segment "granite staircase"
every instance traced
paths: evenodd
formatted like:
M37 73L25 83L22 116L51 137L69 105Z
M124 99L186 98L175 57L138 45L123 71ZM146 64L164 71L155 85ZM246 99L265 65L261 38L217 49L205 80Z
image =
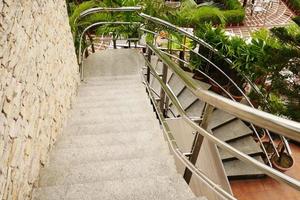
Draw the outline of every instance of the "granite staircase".
M208 127L211 133L218 137L221 140L226 142L242 152L246 153L260 162L264 163L262 150L253 138L253 130L246 123L232 115L219 109L215 109ZM197 98L186 88L181 80L169 69L167 77L167 82L175 95L176 95L183 108L190 117L194 119L200 118L204 108L205 104ZM222 160L225 171L229 179L233 179L256 178L265 176L262 172L248 165L234 157L224 150L219 148L219 153ZM179 114L174 105L170 103L168 112L167 113L168 117L173 118L179 117ZM158 60L156 56L152 56L152 62L155 66L158 73L162 75L163 64ZM151 77L151 86L154 92L155 93L160 94L160 87L158 81ZM211 86L210 84L194 79L203 89L209 90ZM193 76L193 73L185 72L191 76Z
M86 199L117 200L144 199L163 200L167 199L186 200L207 199L203 197L196 197L185 182L181 175L177 173L173 157L170 153L158 121L152 108L139 75L141 63L135 61L139 59L139 53L134 50L107 50L91 55L86 62L86 72L87 76L79 89L79 94L64 132L57 142L51 153L49 164L41 170L38 187L34 189L32 199L37 200Z

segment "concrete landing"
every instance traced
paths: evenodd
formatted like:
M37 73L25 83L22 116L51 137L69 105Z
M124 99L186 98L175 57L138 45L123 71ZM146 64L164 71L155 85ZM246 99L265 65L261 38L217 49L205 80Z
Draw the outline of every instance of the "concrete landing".
M120 75L120 76L138 74L139 70L140 70L142 65L144 65L142 56L137 49L107 49L109 50L101 51L97 52L89 56L84 62L84 73L85 77L113 76Z

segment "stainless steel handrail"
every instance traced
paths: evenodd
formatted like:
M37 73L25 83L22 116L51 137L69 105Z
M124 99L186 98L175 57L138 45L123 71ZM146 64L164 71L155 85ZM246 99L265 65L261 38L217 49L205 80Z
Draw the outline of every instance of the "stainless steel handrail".
M210 91L203 90L202 88L199 88L193 79L183 72L183 70L174 63L169 57L165 55L158 49L151 44L148 44L148 46L161 60L163 59L166 65L170 66L170 67L182 80L189 89L200 99L214 106L238 117L244 120L275 132L279 134L295 140L300 142L300 123L290 120L282 118L248 106L240 103L234 102L226 98L216 94Z
M224 198L231 200L236 200L236 198L234 197L222 188L217 184L210 180L210 178L208 177L195 166L189 160L180 150L163 115L161 111L157 105L155 99L151 93L151 89L144 76L143 77L150 98L154 105L154 107L162 124L163 131L171 148L171 149L178 159L195 175L200 179L210 188L218 195ZM171 96L175 96L167 85L164 84L155 70L149 61L144 57L147 65L150 69L152 71L153 75L159 82L163 88L165 92L166 92ZM175 100L173 103L176 104L176 108L183 110L182 106L181 106L180 102Z
M105 12L130 12L141 11L142 9L142 7L138 6L134 6L132 7L118 7L114 8L102 7L91 8L84 11L80 13L80 14L74 21L74 25L76 25L78 20L91 14Z
M243 118L243 116L256 122L262 120L264 124L268 119L273 118L270 123L265 124L269 125L273 123L278 123L282 118L277 117L270 114L266 113L236 102L234 102L224 97L218 95L212 92L204 90L200 88L195 84L194 80L184 73L182 69L167 56L160 52L161 51L152 45L147 45L175 74L181 78L185 85L185 86L189 88L191 92L207 103L223 110L227 111L232 114L236 114ZM228 144L224 142L205 130L198 125L189 118L183 108L179 106L177 97L173 94L167 86L160 80L159 82L167 95L181 115L184 120L192 127L198 131L203 136L221 148L227 151L232 155L256 168L260 170L271 177L281 182L283 182L300 191L300 181L290 177L268 166L241 152ZM286 129L294 128L298 129L299 127L294 127L292 121L288 120L283 122L283 128L289 127ZM238 110L233 112L232 107ZM252 118L258 118L258 120L252 120ZM299 135L296 135L298 140L300 139ZM145 61L149 66L149 62ZM258 112L259 114L254 113Z

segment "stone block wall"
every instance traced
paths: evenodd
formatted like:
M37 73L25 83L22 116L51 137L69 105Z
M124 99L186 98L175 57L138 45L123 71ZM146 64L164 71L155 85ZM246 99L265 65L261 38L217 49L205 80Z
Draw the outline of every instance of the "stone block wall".
M47 161L49 152L58 134L60 134L75 95L79 81L78 69L72 37L70 30L65 2L64 0L0 0L0 199L29 199L33 185L38 179L39 170Z

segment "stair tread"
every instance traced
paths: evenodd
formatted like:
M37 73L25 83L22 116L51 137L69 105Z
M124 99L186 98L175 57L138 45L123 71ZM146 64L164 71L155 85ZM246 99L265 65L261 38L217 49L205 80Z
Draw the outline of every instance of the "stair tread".
M128 123L128 120L114 121L107 121L97 123L85 124L72 124L67 126L64 131L64 135L92 135L103 134L118 133L125 132L123 133L145 131L149 130L152 131L161 130L160 127L159 123L157 119L148 119L147 121L143 121L141 122L137 121L136 123Z
M252 137L253 136L247 136L237 140L231 141L228 142L228 144L240 151L246 154L251 155L263 153L260 147L254 140ZM219 148L219 152L222 160L234 158L236 157L233 156L225 150Z
M213 129L219 126L232 120L236 118L236 117L226 112L219 109L218 109L214 110L214 111L210 120L208 126L209 129Z
M91 115L87 116L83 118L83 117L70 118L69 122L68 122L70 126L75 125L84 125L88 124L105 123L109 123L110 121L114 121L117 123L125 122L128 123L138 123L141 125L150 118L154 118L155 117L155 113L150 113L146 114L145 112L140 112L142 113L125 113L105 115L97 115L97 113L95 113L94 117Z
M129 103L126 107L126 105L120 105L122 106L116 105L112 105L111 107L106 105L104 106L93 107L89 108L81 107L76 107L71 111L72 119L72 120L76 120L78 118L84 118L85 120L90 118L94 118L98 117L103 118L106 116L110 116L108 117L112 118L116 116L126 116L130 115L131 116L138 115L142 114L146 116L153 116L154 114L153 109L148 105L136 104L135 106L131 106Z
M182 91L185 86L181 79L176 75L174 75L176 74L172 75L168 82L169 87L170 87L173 92L174 95L176 96Z
M124 100L125 101L120 101L120 98L117 96L109 97L111 96L106 96L93 97L80 100L79 101L77 100L74 105L74 109L85 108L85 109L92 108L102 107L106 107L110 104L113 108L114 106L123 107L128 106L128 104L133 104L140 105L141 109L142 108L144 107L148 107L150 106L141 105L140 104L149 102L149 100L144 98L137 98L141 96L140 95L132 96L128 96L131 97Z
M264 173L248 164L243 162L244 161L236 160L229 160L231 161L227 161L223 162L225 170L227 174L227 176L232 177L244 177L248 176L249 177L254 176L252 177L264 175ZM262 163L264 163L264 162L261 156L254 156L252 157Z
M119 132L107 134L87 135L75 135L71 137L68 136L70 135L64 135L59 138L55 145L55 148L80 148L102 146L114 145L131 144L147 143L152 142L156 142L162 144L163 134L161 130L155 131L153 131L149 130L149 131L127 132Z
M165 154L164 156L160 155L158 158L157 156L142 158L136 158L120 160L93 162L86 163L75 165L60 165L50 166L41 170L40 177L39 186L44 187L44 186L65 185L69 185L81 183L87 183L108 180L123 179L127 178L142 177L146 178L159 175L167 175L171 176L177 173L176 170L174 160L171 155Z
M68 186L60 186L44 187L35 189L33 193L33 200L59 200L63 199L67 200L72 199L83 199L90 200L94 199L109 200L113 199L118 200L136 200L151 199L156 200L175 199L180 200L187 199L195 197L184 181L182 181L182 177L178 175L172 177L166 176L160 176L150 177L146 179L144 178L134 178L119 180L100 181L98 182L82 184L76 184Z
M193 79L195 84L199 87L205 90L208 90L211 86L211 85L202 81L195 79ZM195 73L186 72L186 74L187 74L192 78L193 78L194 74Z
M205 104L205 103L199 100L196 101L187 108L186 111L187 115L191 117L200 117L203 111Z
M150 86L155 92L155 96L160 95L161 87L159 81L151 75L151 79L150 82L151 82Z
M182 92L178 95L178 99L181 104L182 108L185 109L198 99L188 88L184 88ZM175 106L172 104L170 107L170 108L173 112L174 113L177 115L179 115L179 113Z
M143 157L155 155L159 155L169 153L169 150L167 144L164 144L152 142L149 142L145 144L127 144L119 145L121 144L113 145L107 145L96 147L74 148L54 148L51 153L50 158L50 165L72 165L91 162L96 161L113 160L117 160Z
M254 132L248 127L248 126L244 124L244 122L239 119L234 119L234 120L217 128L212 130L213 134L217 137L223 141L228 141L246 136Z

